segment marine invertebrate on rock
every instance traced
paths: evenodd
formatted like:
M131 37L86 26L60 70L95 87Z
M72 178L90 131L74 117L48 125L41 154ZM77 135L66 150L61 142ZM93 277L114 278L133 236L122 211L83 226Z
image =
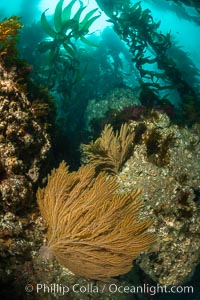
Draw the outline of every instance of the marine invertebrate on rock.
M4 39L2 35L9 33L8 40L4 43L0 40L0 254L1 258L0 271L0 281L3 285L2 294L7 298L22 299L24 291L20 288L25 285L22 277L26 277L25 281L29 281L32 275L28 274L24 271L25 265L33 263L30 252L35 249L35 243L38 244L38 237L42 234L41 230L37 231L36 218L36 208L34 204L34 192L38 186L38 182L42 176L41 172L45 173L44 169L48 164L51 151L53 126L54 114L52 106L49 101L51 97L37 85L32 83L26 74L26 64L16 56L17 52L16 41L15 36L11 36L16 31L1 32L2 28L2 24L0 21L0 39ZM36 100L45 105L48 100L49 109L45 106L46 110L42 117L34 112L32 108ZM9 27L15 25L9 23L13 19L3 20L3 24ZM34 224L34 234L33 232L31 224ZM34 279L35 283L39 280ZM9 291L6 290L9 285Z
M134 134L130 129L127 123L123 123L121 127L119 132L114 133L113 128L110 124L105 125L104 129L101 134L101 137L87 145L85 144L82 145L82 149L83 153L87 156L91 164L98 169L102 169L111 173L116 174L118 173L122 165L129 156L132 145Z
M199 262L200 257L199 248L200 226L199 203L200 169L200 130L199 123L191 128L182 127L171 123L167 115L160 112L152 111L152 115L146 116L143 120L133 121L130 125L135 133L133 153L126 163L126 167L117 175L122 190L127 192L131 190L133 185L137 188L142 189L143 193L144 204L141 214L155 217L153 226L157 235L157 241L149 251L140 257L136 261L145 273L149 275L151 279L163 285L180 285L190 279Z
M108 119L109 121L109 122L114 128L118 129L122 123L127 122L125 123L129 123L133 120L137 120L141 119L146 112L148 110L142 105L129 105L124 107L123 108L123 109L119 111L115 110L111 110L107 112L106 117L107 118L103 119L102 123L105 123Z
M118 114L127 106L138 106L141 104L139 99L140 91L138 88L133 89L127 86L118 86L105 91L104 95L100 99L97 97L89 100L84 116L85 122L85 128L93 138L97 138L107 122L112 125L114 129L119 129L122 123L128 123L126 119L115 120L117 122L113 122L114 115ZM103 85L101 85L101 89L104 89ZM110 113L110 112L112 112L112 117ZM107 78L106 81L107 83Z
M46 221L48 228L47 236L48 242L47 246L43 246L40 251L42 255L49 258L53 256L63 265L68 268L77 275L94 279L102 279L107 278L128 272L131 268L133 259L137 257L140 252L146 250L151 243L155 240L155 236L145 231L151 224L151 220L139 221L137 219L141 202L137 200L141 190L136 190L126 194L121 194L117 193L118 184L113 176L108 178L105 173L101 173L95 178L95 171L92 165L87 165L83 166L76 172L69 173L68 168L63 161L57 170L54 169L48 179L48 183L46 187L38 190L37 197L40 211L44 220Z
M8 66L5 61L3 56L0 62L0 149L0 154L2 169L0 166L0 177L1 181L0 188L0 206L5 212L10 211L14 212L19 211L24 211L24 208L31 203L33 195L33 190L41 174L40 170L41 166L47 158L50 152L51 147L50 124L48 133L47 128L47 124L53 123L54 119L53 109L47 107L48 112L52 112L51 116L48 115L44 121L32 111L32 106L34 103L34 95L35 95L40 103L45 103L48 95L38 91L38 87L34 84L34 94L30 90L31 82L25 81L25 87L24 82L18 81L20 60L10 68L5 68L4 63ZM43 95L47 96L44 99Z

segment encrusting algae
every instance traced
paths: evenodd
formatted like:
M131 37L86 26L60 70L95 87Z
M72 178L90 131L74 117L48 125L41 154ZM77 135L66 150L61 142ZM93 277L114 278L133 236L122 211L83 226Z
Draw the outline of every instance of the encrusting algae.
M46 221L48 228L47 236L48 244L40 249L40 253L47 258L55 257L60 264L71 270L74 274L88 278L95 279L104 279L126 273L132 268L132 262L140 253L148 248L151 243L155 241L155 236L145 230L153 223L150 220L138 221L139 210L143 203L137 199L140 194L139 189L126 194L120 194L116 192L119 186L114 177L108 177L105 173L101 173L95 178L95 170L90 164L83 166L76 172L69 173L68 168L63 161L57 170L54 169L48 179L48 183L46 187L38 190L37 195L38 204L43 218Z

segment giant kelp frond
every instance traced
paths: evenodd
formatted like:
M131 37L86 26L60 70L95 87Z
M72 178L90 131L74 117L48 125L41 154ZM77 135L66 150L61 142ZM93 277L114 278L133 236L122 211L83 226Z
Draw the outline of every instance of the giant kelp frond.
M94 15L98 9L94 9L88 12L81 21L82 14L86 7L82 3L81 1L79 2L80 6L72 17L72 11L73 7L77 0L72 0L63 10L63 4L64 0L60 0L57 4L55 9L54 16L54 29L48 22L45 13L46 11L43 12L41 16L41 23L46 33L53 39L53 44L52 41L47 41L41 45L40 50L45 52L46 50L53 49L62 45L69 55L73 57L74 53L69 49L75 48L75 44L71 40L72 38L76 40L79 39L84 42L93 46L97 46L86 39L85 36L88 32L91 26L100 15ZM42 47L45 45L45 48Z
M23 26L20 21L20 18L17 16L13 16L8 19L6 19L0 22L0 55L4 57L6 56L11 60L14 58L16 58L17 52L16 48L17 36L19 32L19 31Z
M118 173L122 165L129 156L132 145L134 134L130 129L127 123L123 123L119 132L114 133L112 126L110 124L106 125L104 129L101 134L101 137L87 145L83 143L82 148L83 154L87 156L91 164L98 168L115 174Z
M155 240L155 236L145 231L151 224L151 220L138 221L139 208L141 207L141 202L137 200L141 190L136 190L131 193L123 194L117 194L118 184L113 176L108 178L105 173L101 173L95 178L95 171L91 165L82 166L77 172L70 173L64 162L62 162L57 170L53 170L51 174L48 178L48 183L45 189L38 189L37 197L40 210L43 218L46 222L48 227L48 245L41 248L41 253L47 257L53 256L64 266L68 268L77 275L89 278L98 279L102 279L111 277L128 272L131 268L133 259L137 257L141 251L146 250L151 243Z
M98 47L96 44L87 39L86 35L87 35L91 26L101 15L96 13L98 9L94 9L83 15L86 8L81 1L76 0L72 0L63 8L64 0L59 0L54 11L53 22L52 26L48 21L46 15L46 11L43 12L41 16L41 24L45 32L48 36L48 39L44 40L38 46L38 50L42 53L46 53L48 50L48 65L46 69L47 86L52 89L57 85L57 88L60 89L60 82L63 82L64 90L68 90L68 97L70 98L72 86L73 88L81 78L79 67L80 63L77 56L77 50L76 45L77 39L90 46ZM74 6L77 2L79 6L74 13ZM66 94L65 92L64 98L66 98ZM58 91L59 95L60 91Z
M182 107L179 111L179 114L183 121L189 125L199 121L199 92L188 81L184 79L182 72L178 67L178 63L171 57L169 57L167 53L172 45L171 33L169 32L164 34L160 30L160 26L161 22L154 19L151 11L147 8L143 9L142 1L138 1L128 7L120 6L116 14L115 7L109 7L109 16L114 25L114 31L122 37L129 47L129 51L133 56L132 60L139 72L140 76L141 91L140 98L140 103L151 106L155 104L151 101L150 105L146 101L149 97L145 99L142 95L146 94L147 89L153 97L152 99L158 99L163 102L165 100L169 90L175 91L179 94ZM175 2L187 2L189 6L192 6L198 9L200 4L193 4L199 2L199 1L180 0ZM107 12L107 1L102 0L98 0L106 10ZM166 91L166 96L161 99L159 91ZM185 118L185 115L190 116L190 118ZM148 56L150 52L152 56ZM152 69L152 65L156 66ZM170 103L169 99L166 100ZM114 0L111 3L116 1Z

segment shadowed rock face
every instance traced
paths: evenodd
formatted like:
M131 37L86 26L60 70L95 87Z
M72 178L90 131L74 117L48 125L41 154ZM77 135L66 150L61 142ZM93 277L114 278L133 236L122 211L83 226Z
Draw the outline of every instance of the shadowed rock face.
M8 69L4 68L3 63L0 63L0 162L0 254L3 259L0 268L0 280L5 285L10 281L14 282L30 259L30 251L35 247L37 231L33 233L36 217L34 199L34 195L44 164L47 163L49 154L51 149L51 141L50 136L44 123L36 116L31 103L28 98L26 90L24 85L18 82L17 67L12 67Z
M30 205L32 199L34 186L37 182L39 178L40 169L44 161L46 160L51 147L50 137L45 127L35 115L30 100L26 97L25 90L17 82L16 77L15 68L12 68L11 71L6 71L1 64L0 67L0 75L1 73L0 88L1 92L0 97L0 156L1 163L0 172L1 187L0 185L1 195L1 206L5 212L9 211L16 212L21 210Z

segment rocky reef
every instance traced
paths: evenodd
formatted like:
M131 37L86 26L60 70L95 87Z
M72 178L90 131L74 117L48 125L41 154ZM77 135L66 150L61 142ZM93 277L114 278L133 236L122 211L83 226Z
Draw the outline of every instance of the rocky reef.
M6 68L1 62L0 67L1 80L0 85L0 118L0 202L1 210L0 233L0 249L2 260L0 271L0 279L3 285L3 295L9 298L8 285L11 296L14 290L18 298L26 297L24 290L25 285L30 282L34 286L39 282L45 282L50 285L54 282L69 286L86 286L91 285L100 287L104 284L99 281L94 281L75 277L72 273L60 266L55 261L45 262L39 257L38 251L43 242L46 230L38 211L35 200L35 191L47 172L44 167L48 163L51 150L51 140L49 115L53 114L49 104L42 101L41 97L45 97L45 91L38 91L38 96L33 101L32 87L29 82L29 91L19 81L19 70L14 67ZM198 163L200 158L200 125L195 125L190 129L171 124L167 114L153 110L148 115L136 121L132 121L129 125L134 133L132 154L117 176L122 191L126 192L136 188L142 189L144 204L141 210L141 218L151 217L154 221L150 231L157 235L157 240L149 251L140 255L134 264L146 273L153 281L166 285L178 285L188 281L199 262L200 217L198 213L200 202L200 167ZM93 295L93 299L127 299L123 295L105 290L103 294L99 293ZM83 295L82 291L67 293L68 299L88 299L93 291L86 289ZM116 286L126 285L130 287L130 281L125 281L123 277L111 281L107 286L112 283ZM136 276L137 268L131 272L131 276ZM32 294L29 298L37 299L37 295ZM58 292L57 297L61 296Z
M34 242L35 238L34 231L36 214L35 195L35 191L40 180L45 173L45 169L49 162L52 141L51 140L50 126L48 122L53 122L53 108L46 102L48 98L48 93L38 87L34 86L30 81L25 82L25 78L30 70L26 64L19 61L11 66L6 65L4 58L0 62L0 166L0 252L2 260L0 270L0 280L3 285L3 291L11 281L13 285L17 282L18 276L30 260L30 252L35 246ZM42 115L37 113L34 100L39 103L43 103L44 110ZM34 91L31 94L31 85Z
M149 275L151 279L164 285L179 285L184 283L189 280L200 260L199 242L200 236L200 217L199 213L200 197L200 167L199 163L200 159L200 129L199 125L194 125L191 129L178 127L177 125L172 125L167 115L153 110L150 117L139 121L134 121L130 125L135 133L134 144L134 149L131 157L125 164L121 173L119 174L118 179L121 184L122 190L125 191L135 188L141 188L143 191L144 206L141 214L145 219L147 216L153 218L154 222L152 231L156 233L157 237L157 241L149 251L137 259L137 263L144 272Z
M106 283L96 280L91 280L77 277L54 261L43 261L39 254L39 249L46 241L46 227L43 222L37 207L35 194L38 187L44 184L46 174L55 164L51 165L52 133L55 123L55 109L53 101L46 90L28 79L28 75L31 71L31 67L17 58L16 41L15 37L21 27L18 17L1 22L0 33L8 32L7 36L2 33L0 52L0 249L1 263L0 268L1 296L5 299L40 299L46 297L50 299L113 299L119 300L128 299L147 299L146 295L129 295L119 292L118 287L144 284L145 280L163 285L181 285L189 280L199 262L200 217L199 215L200 197L200 126L197 124L190 128L171 124L169 117L160 111L150 108L147 113L140 104L138 91L125 87L118 87L100 99L90 101L85 114L86 132L94 137L104 124L99 122L110 123L110 118L122 111L128 115L132 114L131 119L127 119L133 134L133 141L130 156L124 165L117 170L114 175L120 184L120 192L128 192L137 188L141 189L144 204L141 210L140 220L148 218L153 219L153 224L149 230L157 236L157 240L147 252L141 254L134 262L134 267L130 274L113 279ZM48 289L42 289L39 294L34 293L39 282L46 284L48 288L54 283L71 288L64 298L61 291L48 293ZM112 285L117 289L113 294L108 287ZM135 111L131 111L131 106L137 106Z
M125 107L136 105L140 104L139 95L139 89L134 89L124 86L122 87L117 87L111 90L108 94L104 95L101 99L91 99L88 104L87 108L85 112L85 128L90 134L95 129L101 129L104 124L109 122L111 110L113 114L117 114ZM102 121L100 125L99 124L100 119Z

